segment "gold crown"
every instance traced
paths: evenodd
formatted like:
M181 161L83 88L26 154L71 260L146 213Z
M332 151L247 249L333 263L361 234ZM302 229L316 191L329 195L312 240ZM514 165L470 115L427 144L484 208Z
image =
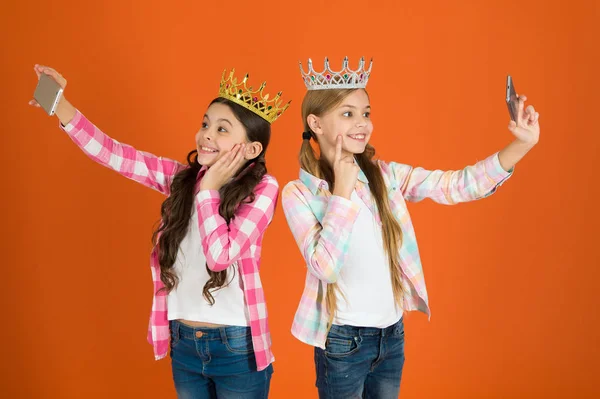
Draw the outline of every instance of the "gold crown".
M287 102L285 105L281 106L282 101L280 99L282 92L278 92L276 96L271 100L269 100L269 94L263 95L263 90L266 85L266 81L262 83L258 90L253 91L251 87L247 87L248 74L246 74L242 82L238 84L237 80L234 76L235 69L232 69L227 79L226 74L227 70L224 70L220 85L219 96L234 102L250 110L264 119L269 123L273 123L289 106L291 101Z

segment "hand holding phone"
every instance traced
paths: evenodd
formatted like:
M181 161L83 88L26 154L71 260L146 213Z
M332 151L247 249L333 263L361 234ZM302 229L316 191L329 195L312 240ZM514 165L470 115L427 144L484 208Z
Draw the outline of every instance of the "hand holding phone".
M38 78L38 84L34 93L34 99L29 102L30 105L43 108L49 115L54 115L54 114L65 89L67 82L58 72L51 68L38 65L35 65L34 70Z
M38 105L45 110L48 115L53 116L59 101L63 93L63 89L53 78L43 73L38 81L38 84L34 93L34 98Z
M511 76L507 75L506 97L506 101L511 120L509 125L509 129L520 141L529 145L534 145L538 143L540 130L538 120L539 114L532 105L524 106L528 98L524 95L517 96Z

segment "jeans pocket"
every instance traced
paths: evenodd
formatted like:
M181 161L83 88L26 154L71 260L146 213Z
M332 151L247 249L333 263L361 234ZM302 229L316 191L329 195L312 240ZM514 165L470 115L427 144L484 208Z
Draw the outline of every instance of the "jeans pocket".
M402 340L404 340L405 332L404 328L404 324L402 320L400 320L395 327L393 332L393 336Z
M237 334L231 337L228 333L226 336L225 345L228 351L237 354L248 354L253 352L252 336L249 327L244 334Z
M357 352L360 347L360 341L359 337L351 338L342 338L328 337L326 343L325 354L330 357L343 357L351 355L356 352Z
M180 340L179 333L176 328L175 330L173 327L173 325L171 325L170 332L170 342L171 350L174 349L179 342Z

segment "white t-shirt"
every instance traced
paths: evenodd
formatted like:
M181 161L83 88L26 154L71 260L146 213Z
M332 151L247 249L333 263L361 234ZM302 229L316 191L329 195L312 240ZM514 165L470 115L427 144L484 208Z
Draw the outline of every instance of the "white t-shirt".
M181 243L174 267L175 272L179 278L178 285L169 293L167 301L169 320L180 319L233 326L250 326L249 317L245 303L243 287L240 273L236 264L227 268L227 280L230 284L212 293L216 303L211 307L203 296L203 288L209 277L206 267L206 259L202 248L199 230L197 208L194 204L193 213L189 225L188 231Z
M355 221L350 239L349 251L337 282L338 287L336 291L337 301L337 310L333 323L337 325L349 325L353 326L385 328L397 322L402 316L402 309L395 304L389 268L389 262L384 247L381 227L370 209L357 194L354 190L350 199L360 206L360 211Z

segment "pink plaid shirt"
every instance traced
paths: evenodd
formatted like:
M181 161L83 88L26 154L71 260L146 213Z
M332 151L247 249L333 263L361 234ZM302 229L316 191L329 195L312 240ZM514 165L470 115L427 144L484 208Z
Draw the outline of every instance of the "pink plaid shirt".
M253 203L241 203L229 225L218 213L220 201L219 192L214 190L201 190L196 197L196 202L201 243L209 268L214 271L222 271L237 262L242 280L246 305L248 311L254 351L258 370L264 370L274 359L271 349L271 342L264 294L259 273L261 248L263 235L274 214L279 188L275 178L266 174L254 190L255 196ZM170 194L170 183L174 175L187 166L178 162L137 150L130 146L122 144L106 135L78 111L72 121L63 128L77 145L93 160L116 171L124 176L156 190L167 196ZM151 267L154 286L154 296L148 331L148 340L153 346L156 360L163 358L168 354L170 336L167 314L167 292L157 292L164 286L160 278L160 268L157 249L155 246L151 254ZM203 176L205 168L199 172L199 179Z
M335 283L345 262L349 245L354 223L360 210L359 206L348 199L330 194L328 183L300 169L300 178L287 184L283 189L282 202L287 221L297 244L306 262L307 272L304 291L292 325L292 334L303 342L325 349L329 316L326 305L326 292L327 284ZM426 286L414 229L405 201L416 202L429 198L436 202L448 205L480 199L491 195L512 174L502 169L497 153L482 161L458 171L430 171L401 164L377 161L383 176L392 212L400 224L403 234L402 245L398 253L401 269L403 286L405 294L403 307L405 311L418 310L430 315ZM365 174L360 170L355 190L381 224L375 202L370 192Z

